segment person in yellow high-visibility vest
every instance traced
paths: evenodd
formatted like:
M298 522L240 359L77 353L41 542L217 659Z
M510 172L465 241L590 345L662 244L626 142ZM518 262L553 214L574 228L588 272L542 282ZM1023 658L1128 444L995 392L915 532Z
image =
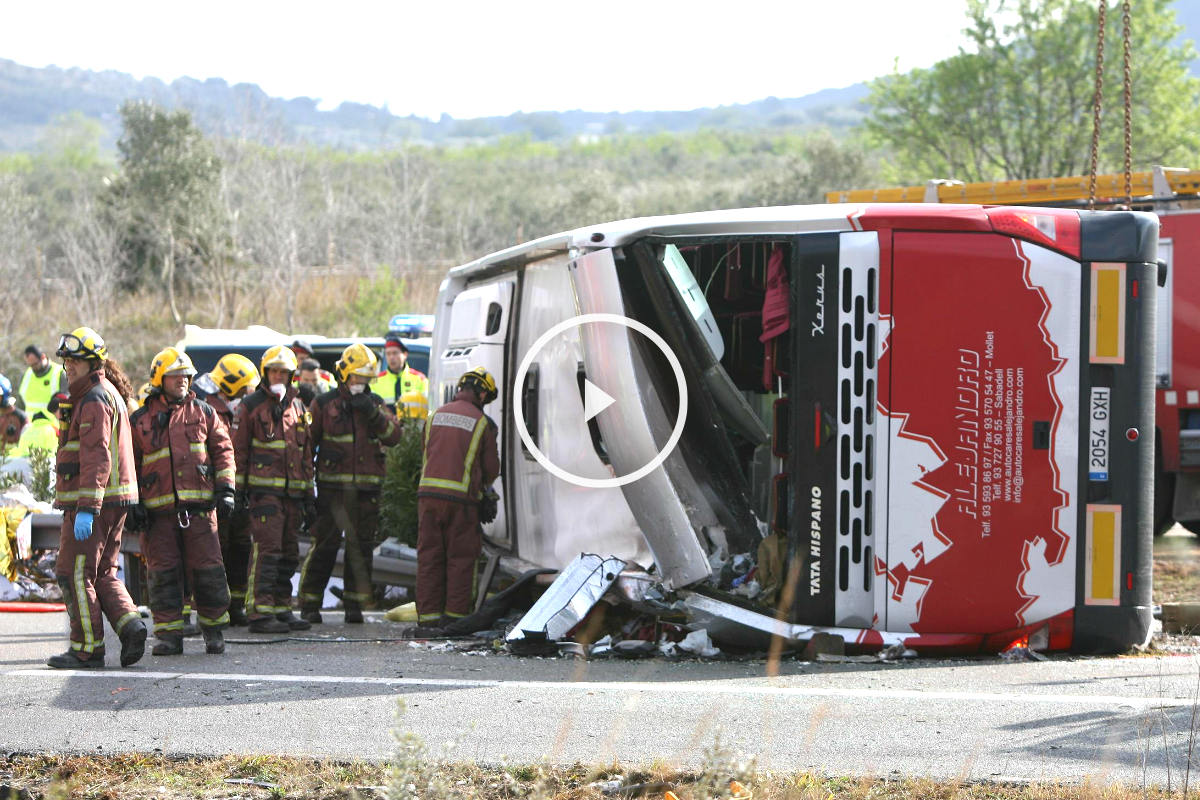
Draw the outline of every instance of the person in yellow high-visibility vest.
M424 420L428 415L428 377L407 365L408 350L398 334L388 334L385 340L384 352L386 367L371 385L371 390L382 397L387 405L397 416Z
M24 355L28 368L24 373L18 387L17 392L25 412L31 423L37 423L43 421L54 422L53 415L48 412L47 407L52 397L57 393L67 393L67 380L62 366L49 360L43 351L36 345L30 345L25 348Z

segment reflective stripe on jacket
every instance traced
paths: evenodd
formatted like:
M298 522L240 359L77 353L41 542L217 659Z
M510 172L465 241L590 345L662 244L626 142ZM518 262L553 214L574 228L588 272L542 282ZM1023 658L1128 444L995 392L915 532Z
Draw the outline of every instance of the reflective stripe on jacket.
M477 503L484 487L489 487L500 474L500 465L496 425L469 398L472 394L461 390L453 401L442 406L427 421L422 473L417 496L438 497L469 503Z
M411 368L407 364L399 375L388 370L384 370L371 385L371 391L382 397L387 405L399 416L411 418L424 419L428 416L428 378L421 372Z
M141 502L151 512L191 509L209 510L213 507L215 489L233 489L235 475L232 443L227 430L212 407L190 392L178 403L169 402L161 392L156 392L131 417L134 451L137 465Z
M379 395L368 394L380 412L372 425L364 412L354 412L349 405L350 394L345 385L316 397L311 409L312 417L311 437L316 454L316 481L319 488L356 488L362 490L377 490L381 488L386 469L384 447L395 445L401 438L401 423L386 408Z
M69 388L69 423L60 436L60 445L56 461L56 508L98 511L102 506L123 506L137 504L138 494L129 420L125 402L115 387L97 370L72 383Z
M289 386L282 401L278 401L263 384L244 399L235 412L233 431L236 471L236 488L245 491L295 497L311 496L313 488L312 446L309 431L310 417L294 386Z

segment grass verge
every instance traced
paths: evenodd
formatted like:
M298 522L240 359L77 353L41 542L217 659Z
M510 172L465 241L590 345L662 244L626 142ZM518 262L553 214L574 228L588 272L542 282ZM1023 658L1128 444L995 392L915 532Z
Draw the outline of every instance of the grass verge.
M424 769L428 782L416 792L397 783L405 768L366 762L343 762L279 756L231 756L181 759L145 754L90 756L10 754L0 759L0 800L12 797L113 800L182 800L186 798L333 800L415 797L431 800L442 798L471 798L479 800L514 800L524 798L599 800L606 798L663 797L669 789L681 799L730 797L730 776L739 772L710 767L700 772L680 772L658 764L644 770L625 770L615 765L608 767L517 765L483 767L467 764L428 762ZM1184 797L1181 792L1085 783L1076 784L968 782L957 780L938 781L924 778L830 777L810 772L788 773L759 772L740 775L747 783L738 797L760 800L926 800L1165 800Z

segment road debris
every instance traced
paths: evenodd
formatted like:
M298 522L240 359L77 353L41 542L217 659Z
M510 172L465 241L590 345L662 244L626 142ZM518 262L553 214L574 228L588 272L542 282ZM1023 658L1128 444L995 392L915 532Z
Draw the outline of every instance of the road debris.
M580 623L613 584L626 566L626 562L616 558L606 558L593 554L581 554L565 568L506 638L510 644L526 639L556 642L563 638Z

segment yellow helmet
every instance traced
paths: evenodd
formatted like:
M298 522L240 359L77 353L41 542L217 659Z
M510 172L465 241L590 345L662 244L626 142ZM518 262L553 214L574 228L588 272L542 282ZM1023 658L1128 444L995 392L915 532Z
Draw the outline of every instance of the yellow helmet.
M139 389L137 395L138 406L140 407L144 405L150 394L152 388L151 384L148 382L142 384Z
M260 376L252 361L243 355L235 353L229 353L222 357L210 373L210 377L219 388L222 394L231 399L237 397L244 388L247 393L253 391L260 384Z
M154 388L162 388L164 375L172 374L183 374L189 377L195 376L197 371L188 355L174 347L168 347L157 353L152 362L150 373L150 385Z
M296 372L298 368L298 362L295 354L289 347L282 345L277 345L268 349L264 354L260 363L260 373L265 376L268 368L280 368L292 373Z
M62 336L56 351L57 356L63 358L68 357L73 358L106 360L108 353L106 345L102 337L95 331L88 327L79 327L74 330Z
M335 365L335 370L338 380L343 383L347 382L350 375L361 375L372 379L377 376L379 365L378 357L369 347L361 343L353 343L344 350L340 358Z
M465 373L457 380L457 390L469 389L481 395L484 406L498 398L498 392L496 382L489 372L481 366L473 368Z

